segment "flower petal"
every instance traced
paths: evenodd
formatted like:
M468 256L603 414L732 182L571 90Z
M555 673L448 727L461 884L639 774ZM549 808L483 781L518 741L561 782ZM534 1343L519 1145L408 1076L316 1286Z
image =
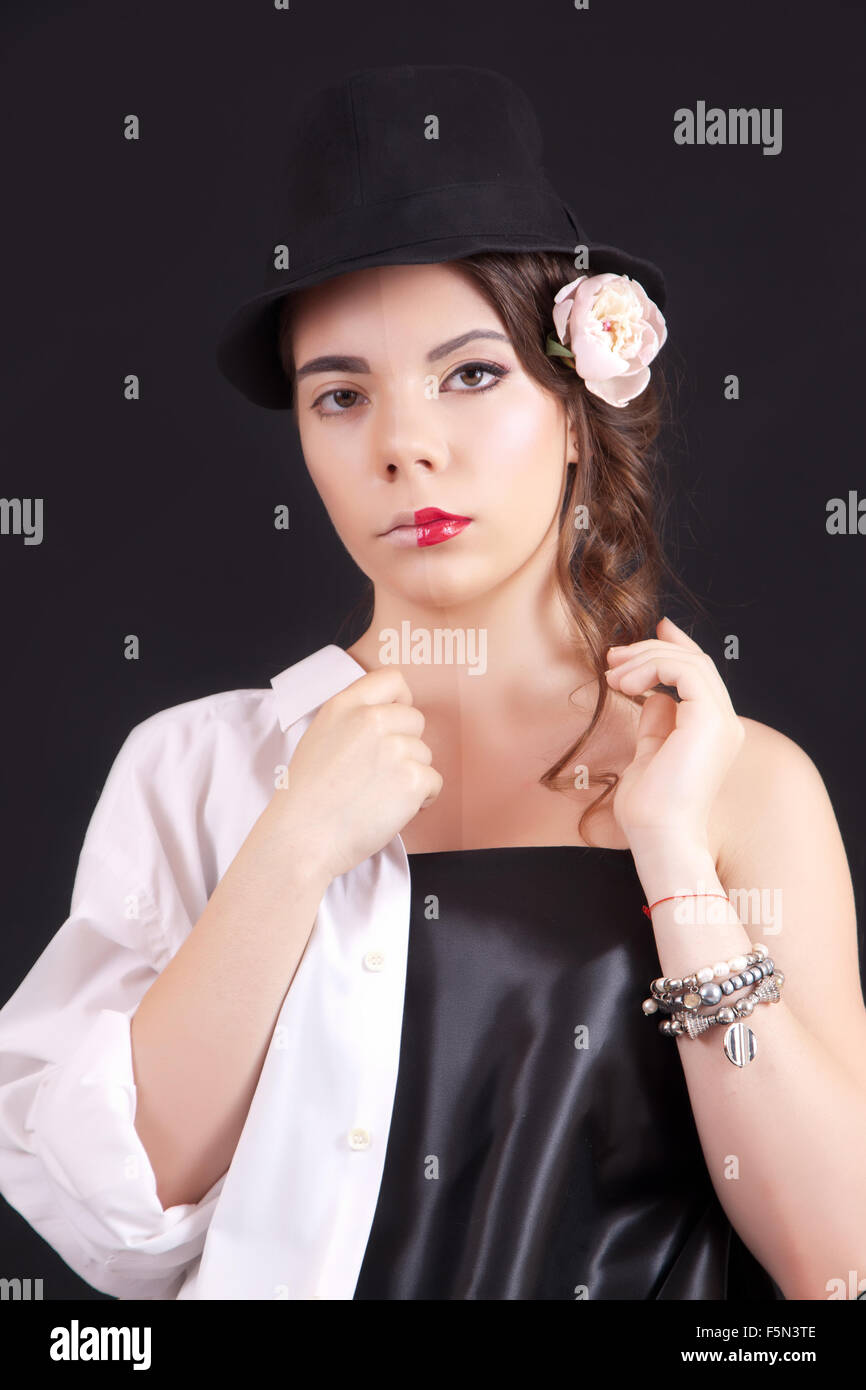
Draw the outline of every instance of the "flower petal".
M575 358L575 368L579 375L586 379L603 380L619 376L630 371L632 365L618 354L612 352L608 344L607 335L602 332L601 336L590 332L572 338L572 348Z
M563 286L557 293L553 303L559 303L583 280L587 278L584 274Z
M644 391L649 383L651 374L648 368L644 367L639 371L617 379L585 381L587 389L613 406L624 407Z
M554 305L552 315L557 334L560 340L563 344L567 344L567 331L569 319L572 311L573 301L569 299Z

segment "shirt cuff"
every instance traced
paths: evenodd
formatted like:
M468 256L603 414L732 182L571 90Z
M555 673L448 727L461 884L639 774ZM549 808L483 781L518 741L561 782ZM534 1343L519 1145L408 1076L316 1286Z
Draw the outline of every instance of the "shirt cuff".
M104 1008L63 1063L47 1064L41 1073L27 1079L36 1090L23 1123L30 1162L41 1164L40 1181L47 1179L55 1212L69 1228L88 1263L94 1260L109 1266L114 1273L147 1278L181 1273L183 1267L199 1256L225 1175L196 1203L162 1207L157 1194L156 1176L134 1124L136 1103L129 1015ZM14 1182L6 1190L7 1199L30 1221L31 1213L15 1199L26 1191ZM69 1241L64 1239L63 1257L76 1268L68 1255Z

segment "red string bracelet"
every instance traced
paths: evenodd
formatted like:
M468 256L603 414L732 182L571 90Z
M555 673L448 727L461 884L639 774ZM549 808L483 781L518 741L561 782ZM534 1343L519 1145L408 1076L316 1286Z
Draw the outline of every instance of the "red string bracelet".
M721 898L730 904L730 899L725 894L705 894L698 893L694 894L682 894L672 895L658 900L649 907L645 904L642 906L642 910L647 916L651 918L651 912L653 908L661 903L675 899L701 896Z

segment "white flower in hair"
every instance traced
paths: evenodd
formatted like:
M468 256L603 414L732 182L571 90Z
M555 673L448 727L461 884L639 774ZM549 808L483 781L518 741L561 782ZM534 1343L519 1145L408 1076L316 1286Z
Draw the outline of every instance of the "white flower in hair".
M654 359L667 337L666 323L660 310L637 281L625 275L605 273L593 276L583 275L563 286L554 297L553 319L559 342L550 334L547 340L547 352L570 360L589 391L616 407L624 407L645 389L650 379L649 363Z

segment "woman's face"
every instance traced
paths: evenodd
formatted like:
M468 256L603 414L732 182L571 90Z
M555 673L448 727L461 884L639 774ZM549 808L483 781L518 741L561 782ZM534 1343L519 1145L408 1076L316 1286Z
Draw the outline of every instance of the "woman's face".
M293 310L292 337L298 427L305 463L342 542L361 570L379 587L413 603L449 606L479 598L516 574L545 544L553 555L569 447L564 405L526 374L508 340L503 321L469 279L454 266L444 265L390 266L352 272L299 293ZM397 521L419 521L414 513L432 508L471 520L462 527L393 529Z

